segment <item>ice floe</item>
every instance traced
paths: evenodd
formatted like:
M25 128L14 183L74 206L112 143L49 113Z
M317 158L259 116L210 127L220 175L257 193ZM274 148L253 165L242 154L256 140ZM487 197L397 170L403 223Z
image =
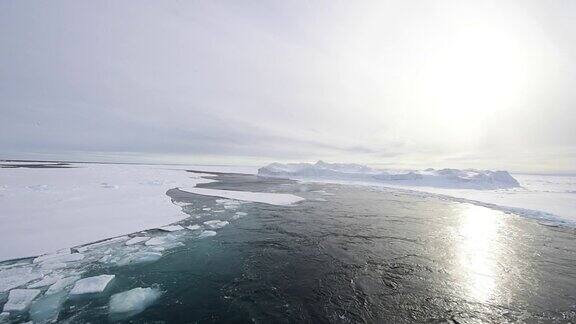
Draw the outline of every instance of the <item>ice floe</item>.
M164 231L171 232L179 231L185 229L182 226L178 225L168 225L166 226L160 227L159 229Z
M71 295L76 295L92 293L98 293L103 291L107 286L115 277L115 275L100 275L96 276L84 278L77 281L74 286L70 292Z
M54 294L62 291L73 286L80 278L80 276L76 275L71 276L65 277L57 281L49 287L45 294L46 295Z
M196 225L187 226L186 228L193 231L198 230L202 228L200 225L194 224Z
M43 275L30 267L14 267L0 271L0 292L5 292L12 289L23 285L31 281L42 278Z
M305 199L291 194L257 192L237 191L213 189L199 188L196 187L192 188L179 188L183 191L201 195L225 198L244 201L262 203L274 205L290 205L304 200Z
M137 264L154 262L158 260L162 257L162 254L158 252L151 252L144 251L130 254L124 258L117 261L116 264L120 266Z
M62 263L79 261L85 258L82 253L71 253L68 249L67 251L54 254L48 254L40 256L34 259L32 263Z
M139 287L112 295L109 302L109 312L112 314L117 314L134 315L141 312L154 303L161 295L160 290L155 288L143 288Z
M48 275L41 279L41 280L28 285L28 288L38 288L43 287L54 284L55 283L61 279L63 279L61 275L55 274L57 275Z
M205 230L201 232L199 236L200 239L217 235L217 232L210 230Z
M222 228L229 224L229 222L227 221L215 220L211 220L209 221L205 221L203 224L209 229L213 230Z
M28 309L28 308L32 302L41 292L39 289L14 289L9 292L8 300L4 306L3 309L4 312L22 312Z
M150 237L142 236L136 236L125 242L125 245L132 245L140 243L145 242L150 239Z
M62 307L68 296L65 292L61 291L61 292L54 294L47 295L37 298L32 304L29 311L30 317L34 323L53 323L57 321L59 313Z

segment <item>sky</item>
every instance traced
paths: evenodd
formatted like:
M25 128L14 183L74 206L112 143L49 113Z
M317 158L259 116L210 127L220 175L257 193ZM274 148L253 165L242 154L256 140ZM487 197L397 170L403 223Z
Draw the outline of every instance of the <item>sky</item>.
M576 172L576 0L420 1L58 1L0 0L0 159L56 159L60 160L259 165L277 161L288 162L303 161L358 162L380 167L403 168L449 167L511 170L521 172Z

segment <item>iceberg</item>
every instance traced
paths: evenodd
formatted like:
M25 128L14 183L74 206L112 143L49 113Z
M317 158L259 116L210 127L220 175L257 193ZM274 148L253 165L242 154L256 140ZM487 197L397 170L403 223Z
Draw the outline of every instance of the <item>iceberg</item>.
M194 224L196 225L187 226L186 228L190 230L198 230L202 228L200 225Z
M160 290L153 288L143 288L139 287L112 295L109 302L109 312L113 315L121 314L127 316L131 316L140 313L155 302L159 298L161 294Z
M6 312L22 312L28 309L33 300L39 295L41 291L37 289L14 289L9 292L8 300L4 306L3 311Z
M104 291L107 286L115 277L115 275L100 275L98 276L88 277L77 281L74 286L70 292L71 295L77 295L91 293L98 293Z
M307 180L372 182L379 183L412 186L417 186L470 189L487 190L515 188L520 186L519 182L506 171L499 171L468 169L444 169L436 170L431 168L424 170L410 170L404 171L375 169L362 165L354 164L328 163L321 161L314 163L291 163L285 164L273 163L258 170L258 176Z

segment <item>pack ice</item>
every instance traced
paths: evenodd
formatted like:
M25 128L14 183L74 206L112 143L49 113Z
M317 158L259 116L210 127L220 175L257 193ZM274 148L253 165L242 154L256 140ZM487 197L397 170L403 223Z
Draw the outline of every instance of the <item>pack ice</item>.
M499 171L468 169L439 169L412 170L402 171L375 169L364 165L356 164L328 163L319 161L315 163L291 163L287 164L273 163L258 170L258 175L262 176L299 179L352 181L385 183L412 186L420 186L450 188L477 189L499 189L519 187L519 182L506 171Z
M39 295L41 291L37 289L14 289L9 292L8 300L4 306L3 311L6 312L15 312L13 311L20 312L25 311L30 305L35 298Z

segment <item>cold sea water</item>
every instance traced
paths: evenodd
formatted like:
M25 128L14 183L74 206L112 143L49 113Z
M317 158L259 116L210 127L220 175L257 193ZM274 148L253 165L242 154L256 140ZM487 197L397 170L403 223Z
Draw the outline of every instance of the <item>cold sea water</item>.
M330 184L301 183L289 180L265 179L250 175L214 174L216 181L199 187L232 190L291 193L307 199L293 206L276 206L258 203L223 204L220 198L197 195L174 189L166 193L191 216L181 224L188 226L210 220L229 221L228 225L216 230L217 235L201 239L192 231L180 235L179 244L167 249L157 261L113 266L94 263L82 276L115 274L116 278L104 292L84 298L68 298L62 305L57 320L70 323L99 322L172 323L385 323L422 322L443 323L512 322L576 322L576 237L574 229L540 224L536 221L474 205L453 202L428 195L410 194L388 189ZM161 291L161 296L140 313L118 316L110 315L108 304L111 295L136 287L153 287ZM10 321L22 321L30 319L24 315Z

